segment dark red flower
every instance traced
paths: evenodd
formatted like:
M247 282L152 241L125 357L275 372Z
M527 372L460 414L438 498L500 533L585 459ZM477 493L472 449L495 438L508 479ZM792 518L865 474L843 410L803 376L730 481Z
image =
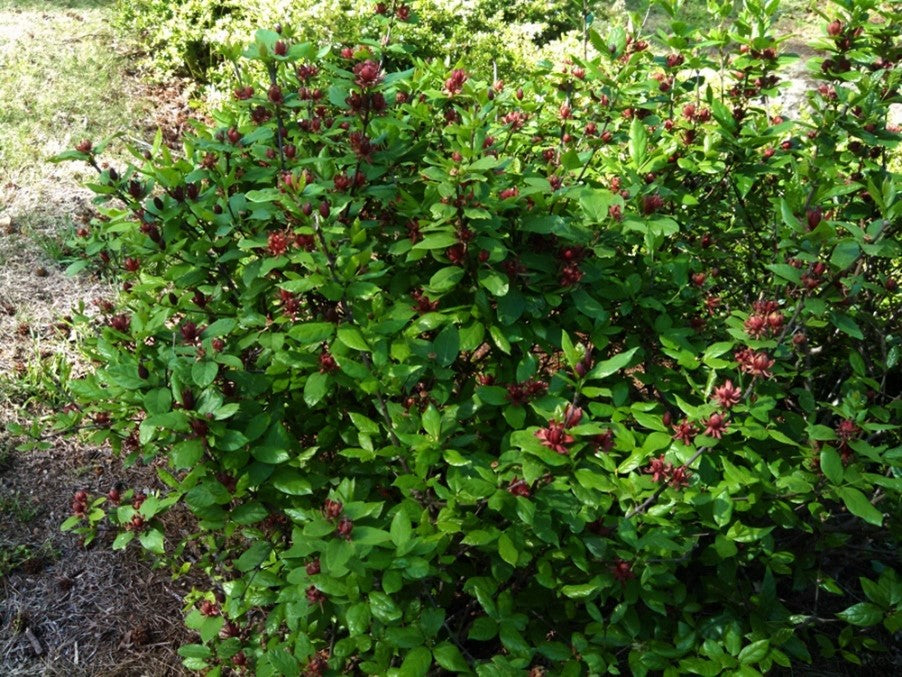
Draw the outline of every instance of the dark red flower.
M547 388L547 384L541 381L531 379L517 384L512 384L507 386L507 398L516 406L521 406L534 397L544 394Z
M319 357L319 361L320 367L319 371L324 374L333 372L337 370L338 366L334 358L327 349L323 349Z
M343 512L343 506L341 502L330 499L326 499L323 508L325 516L329 519L335 519Z
M665 205L663 198L659 195L653 194L649 195L643 196L641 210L643 214L648 215L657 211Z
M327 599L325 594L319 590L313 585L312 585L307 588L305 593L307 599L310 604L321 604Z
M463 85L468 79L467 73L461 69L454 69L449 78L445 81L444 86L445 91L450 95L458 94L462 91Z
M671 426L674 431L673 439L682 441L685 445L691 445L697 433L694 425L686 419L683 419L679 424Z
M689 486L688 485L691 475L688 471L685 466L680 466L673 469L669 481L672 488L679 489Z
M613 430L609 428L605 432L595 435L592 439L592 443L596 454L597 453L610 451L614 445L614 434Z
M564 414L563 424L565 428L570 428L579 425L583 415L583 410L579 407L575 407L571 405L567 405Z
M355 78L355 83L362 88L369 88L374 86L381 82L384 76L379 64L371 60L366 60L354 66L353 71Z
M268 238L268 247L271 255L275 256L279 256L283 254L287 251L289 243L288 236L282 231L271 232Z
M572 444L575 440L572 436L566 433L564 425L554 420L550 420L547 427L536 431L535 436L541 440L543 446L551 449L561 455L569 453L566 445Z
M673 470L673 466L665 461L665 457L662 453L662 455L651 460L643 472L647 474L651 474L654 482L660 483L668 480Z
M339 523L336 530L339 535L348 540L350 540L351 535L353 528L353 522L344 516Z
M751 314L744 323L744 329L749 336L756 339L761 337L767 328L767 319L764 315L756 314Z
M520 130L528 119L528 115L520 111L515 110L505 114L500 121L506 125L510 125L515 130Z
M188 343L192 343L197 340L200 336L201 331L195 323L189 321L180 326L180 332L184 341Z
M524 480L514 477L511 481L507 489L508 492L514 495L530 498L531 493L529 485Z
M734 356L738 363L741 371L757 377L768 378L772 376L770 370L774 363L774 359L770 358L766 352L760 351L754 351L748 348L736 352Z
M109 322L109 325L116 330L123 333L127 333L130 328L131 321L129 316L125 314L120 314L112 317Z
M432 301L418 289L411 292L411 296L417 304L413 308L422 314L435 311L439 306L439 300Z
M741 390L733 385L732 381L728 379L720 386L714 389L714 397L723 409L729 409L733 406L739 403L741 396Z
M705 423L706 426L704 434L717 439L720 439L728 426L728 422L720 413L713 413Z
M631 569L631 563L621 559L616 559L611 569L615 579L619 581L623 586L630 580L636 578L635 574Z
M446 251L446 256L453 265L462 265L464 262L466 253L466 249L465 245L459 243L449 247Z
M857 426L855 422L849 419L843 419L836 428L835 431L838 437L845 443L861 434L861 429Z

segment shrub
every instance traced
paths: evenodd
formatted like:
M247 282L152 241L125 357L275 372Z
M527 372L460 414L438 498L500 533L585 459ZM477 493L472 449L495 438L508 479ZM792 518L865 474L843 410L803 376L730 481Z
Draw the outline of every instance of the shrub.
M894 565L900 493L899 176L888 168L900 131L885 127L888 104L898 100L898 15L870 0L842 1L828 17L805 117L767 110L789 57L766 31L777 3L748 0L733 30L699 34L675 21L665 55L652 54L641 36L616 27L590 38L596 54L502 84L417 59L409 70L389 70L377 47L322 48L262 30L244 55L269 75L261 85L236 84L234 100L186 142L183 158L161 146L120 172L103 168L90 141L63 156L93 164L101 215L81 237L84 266L123 280L117 303L75 317L95 371L70 385L79 405L60 423L85 428L135 461L156 463L166 490L149 495L78 496L68 527L88 533L104 509L121 530L115 548L136 539L179 572L204 572L211 583L187 600L187 622L201 641L181 649L189 668L290 675L335 672L412 675L438 670L493 675L740 671L749 674L835 656L872 664L900 627L902 590ZM167 549L160 516L180 504L197 516L198 533ZM399 20L388 13L372 18L385 31Z

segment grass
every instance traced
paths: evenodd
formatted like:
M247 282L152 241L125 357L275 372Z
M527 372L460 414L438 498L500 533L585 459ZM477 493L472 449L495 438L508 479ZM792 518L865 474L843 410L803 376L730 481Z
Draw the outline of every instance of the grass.
M23 496L18 492L0 497L0 516L6 517L10 517L19 523L26 524L32 521L39 514L38 506L32 501Z
M91 192L81 187L94 171L77 163L51 164L48 159L86 137L99 140L133 128L137 120L144 120L149 106L128 70L132 66L109 22L114 0L0 0L0 126L0 311L0 420L19 420L22 409L34 405L57 407L61 396L52 397L56 380L68 378L65 359L73 360L71 343L52 328L57 318L79 303L110 292L95 280L66 278L63 272L72 255L66 244L76 224L91 213ZM125 157L125 144L116 141L105 156L117 164Z
M0 114L0 183L22 186L47 177L46 160L84 137L101 138L123 129L139 116L134 99L126 95L124 60L116 51L117 40L107 22L111 0L0 0L1 25L0 40L0 67L5 75L0 80L0 100L4 101ZM9 188L0 184L0 201L12 201Z

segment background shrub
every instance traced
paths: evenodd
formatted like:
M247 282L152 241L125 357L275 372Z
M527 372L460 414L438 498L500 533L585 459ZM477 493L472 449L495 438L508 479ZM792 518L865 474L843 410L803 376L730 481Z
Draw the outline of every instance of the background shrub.
M898 534L900 435L898 176L889 167L900 133L885 124L889 104L898 100L898 16L874 1L840 2L828 15L807 112L798 120L767 109L789 57L767 30L778 5L749 0L731 31L699 32L676 20L656 55L642 36L619 27L590 35L594 54L498 83L406 52L411 68L397 71L375 42L326 48L262 30L244 55L267 79L235 82L234 98L174 156L161 144L131 167L104 169L89 141L63 156L95 165L101 217L81 237L85 266L122 279L118 302L75 318L96 371L70 385L79 407L59 418L143 462L157 462L167 490L153 495L78 496L67 526L87 534L104 515L123 527L115 548L136 539L178 571L203 571L211 585L187 600L187 621L201 641L182 649L188 667L245 670L261 675L341 672L411 675L437 670L488 675L741 671L750 674L822 658L874 663L900 628L902 589L893 565ZM198 519L198 533L167 548L159 516L180 504ZM366 21L383 35L404 23L391 6Z
M233 76L230 58L240 52L257 27L282 25L284 33L297 39L352 44L362 40L379 38L378 26L371 20L375 3L340 0L318 0L309 4L282 0L249 0L245 2L201 0L137 0L117 4L117 21L122 30L139 37L139 44L150 53L158 75L179 74L220 85ZM392 38L421 58L436 58L451 64L465 60L469 70L487 76L495 70L503 78L551 54L563 55L561 42L572 46L583 40L585 23L625 10L623 3L616 4L561 0L548 1L527 0L459 0L448 2L414 1L407 4L413 19L395 27Z

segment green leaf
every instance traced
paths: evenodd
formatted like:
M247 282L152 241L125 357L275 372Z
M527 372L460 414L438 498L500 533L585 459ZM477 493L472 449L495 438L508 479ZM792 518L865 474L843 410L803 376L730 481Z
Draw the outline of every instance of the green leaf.
M566 361L571 368L575 367L577 363L579 363L582 358L582 354L574 345L570 337L566 331L561 331L561 345Z
M345 326L339 328L337 334L338 340L351 349L359 351L369 351L370 349L360 330L355 327Z
M873 602L882 607L887 607L890 605L889 590L889 586L882 585L862 576L859 580L866 597Z
M758 640L746 646L742 649L737 657L741 664L750 664L759 662L766 657L770 649L769 640Z
M360 602L350 607L346 613L346 625L351 636L364 634L369 630L371 617L369 605L364 602Z
M792 210L786 198L782 198L780 203L781 213L784 223L795 231L799 231L803 230L801 223Z
M446 670L459 673L466 673L470 672L470 668L467 662L462 655L458 648L449 642L444 642L433 648L433 653L435 660L438 665Z
M398 673L399 677L422 677L426 675L432 663L432 654L428 648L421 646L409 651L403 661Z
M849 239L838 242L831 256L830 260L831 264L840 270L843 271L850 267L857 259L861 254L861 250L858 244L854 240Z
M862 492L852 487L843 487L837 490L841 498L850 512L858 517L871 524L878 526L882 525L883 516L881 512L874 507Z
M195 362L192 367L191 372L191 376L193 383L199 387L206 387L213 383L218 373L219 365L215 362L204 360L206 361Z
M178 648L177 653L181 656L187 658L208 658L212 656L212 649L206 646L195 644L187 644L189 645L184 645Z
M379 591L369 593L370 607L373 616L378 620L384 623L392 623L400 619L402 615L401 610L397 607L389 595Z
M192 468L199 462L203 455L204 447L203 441L199 439L181 441L174 445L170 453L170 459L173 465L177 469L185 469Z
M644 123L637 117L633 117L630 128L629 137L629 153L632 160L632 166L636 169L640 168L645 160L648 137Z
M171 409L172 403L172 396L171 391L167 388L157 388L147 393L143 400L144 407L148 415L168 413Z
M869 602L863 602L854 605L836 614L840 618L853 625L861 627L869 627L878 624L883 618L883 611L877 606Z
M497 622L493 619L487 616L482 616L475 619L467 635L468 639L480 641L486 641L492 639L497 634L498 628Z
M315 406L326 394L328 390L329 377L326 373L314 372L308 376L305 384L303 397L306 404L310 407Z
M256 523L266 518L269 513L266 507L259 502L253 501L239 506L231 512L230 516L237 524L247 525Z
M575 599L585 599L595 594L599 590L599 586L595 583L585 583L587 584L566 585L561 588L561 592L566 596Z
M503 297L509 292L509 281L507 275L503 275L495 271L487 270L479 270L479 283L489 291L496 297Z
M719 662L708 660L701 658L693 657L681 660L679 666L680 670L685 673L689 673L701 675L704 677L716 677L722 673L722 668Z
M506 533L502 533L498 540L498 550L499 554L504 561L513 566L516 566L519 556L517 549L513 542Z
M132 531L123 531L118 534L114 540L112 546L112 550L120 550L125 548L133 539L136 534Z
M608 218L610 206L618 202L619 198L615 198L614 194L607 190L599 189L585 188L580 195L579 201L585 215L594 224L602 223Z
M279 677L297 677L300 673L300 668L298 662L286 646L279 646L269 650L265 655L266 658Z
M615 356L599 363L587 374L586 379L602 379L615 373L628 365L639 348L636 347Z
M390 533L391 539L395 546L399 549L403 548L410 541L412 533L412 528L410 520L404 510L398 510L392 520L390 528Z
M458 236L453 232L439 232L426 235L422 240L413 246L413 249L444 249L452 246L458 243Z
M359 431L370 435L374 435L380 433L380 428L378 424L366 416L357 412L349 412L349 416L353 424Z
M831 312L829 318L831 323L840 330L853 338L863 340L864 336L861 330L855 321L848 314L837 312Z
M425 431L435 440L439 439L441 432L441 415L435 407L436 406L430 404L427 408L422 417L423 426Z
M238 558L235 562L235 566L239 571L246 572L256 568L266 560L272 549L271 543L264 541L260 541L255 543Z
M352 540L355 544L366 545L378 545L390 541L391 537L389 533L381 529L367 526L355 526L352 532Z
M524 639L522 635L512 624L502 623L500 627L499 637L503 645L516 656L528 656L531 652L531 647Z
M201 639L204 642L209 642L218 635L224 624L225 620L222 616L215 616L211 617L205 617L197 629Z
M441 366L446 367L452 364L457 358L460 351L460 338L458 328L453 324L448 324L439 334L436 338L433 344L433 349L436 355L436 360Z
M275 472L271 479L273 486L280 491L289 495L308 495L312 493L312 486L310 480L293 469L287 468L282 468Z
M428 286L429 291L436 293L443 293L449 291L459 284L463 278L465 273L464 269L458 266L449 266L438 270L430 279Z
M773 272L778 276L794 284L799 285L801 282L801 272L796 268L787 264L767 264L765 267Z
M139 534L139 540L142 546L149 551L158 554L164 554L164 540L163 533L158 529L151 528Z
M202 338L212 338L224 336L231 332L237 325L237 321L233 318L220 318L209 325L201 334Z
M505 354L510 355L511 351L511 346L502 329L496 325L492 325L489 329L490 334L496 346Z
M310 322L294 325L288 332L289 337L304 345L312 345L319 344L330 339L335 331L335 325L327 322Z
M843 468L840 456L832 447L824 447L820 453L820 467L825 476L834 484L841 484L843 476Z
M471 163L468 168L470 171L481 172L487 170L496 168L499 164L500 160L493 156L485 156Z

